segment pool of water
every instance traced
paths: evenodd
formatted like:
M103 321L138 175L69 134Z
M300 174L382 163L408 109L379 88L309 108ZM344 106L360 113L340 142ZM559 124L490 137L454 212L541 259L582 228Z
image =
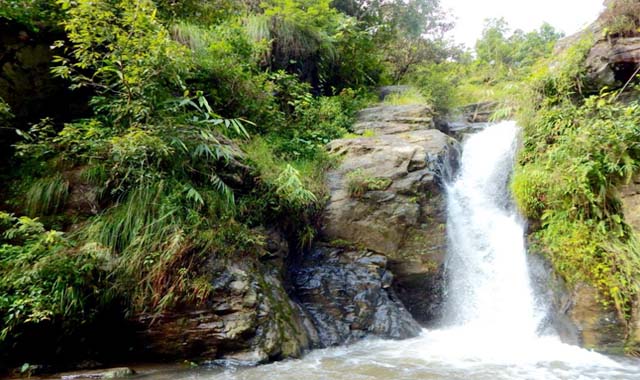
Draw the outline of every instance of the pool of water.
M443 329L431 331L425 330L420 337L404 341L368 340L349 346L312 351L302 359L288 360L250 368L220 368L216 367L161 371L141 376L150 380L264 380L268 379L291 380L513 380L519 379L562 380L640 380L640 360L618 357L608 357L577 347L563 344L554 337L542 337L525 345L514 346L506 342L488 340L483 343L477 335L470 340L465 329Z

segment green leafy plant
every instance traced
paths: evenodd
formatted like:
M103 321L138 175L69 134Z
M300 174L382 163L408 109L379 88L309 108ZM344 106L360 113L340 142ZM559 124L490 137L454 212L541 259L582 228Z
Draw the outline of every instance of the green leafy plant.
M629 226L625 224L616 187L629 181L638 168L640 161L640 149L635 142L640 135L640 106L635 103L624 105L616 103L612 94L587 98L580 107L569 104L539 111L533 122L525 131L525 147L520 156L521 163L512 182L513 191L520 208L527 217L541 221L541 228L536 235L542 243L558 271L571 283L582 281L592 284L602 291L604 303L611 302L623 318L628 318L631 307L640 288L638 280L640 272L640 250ZM535 133L526 133L534 128Z
M96 308L102 301L99 289L106 289L105 281L106 275L102 268L108 258L104 251L88 249L69 250L69 243L61 232L47 230L38 220L25 217L17 217L0 211L0 294L0 317L2 321L2 328L0 332L0 347L8 341L15 341L22 328L44 322L60 324L67 329L73 329L74 325L91 319L95 314Z
M350 195L355 198L359 198L369 191L379 191L388 189L393 182L390 178L378 177L373 177L369 175L362 169L357 169L347 173L347 187Z
M69 193L69 182L58 173L52 176L39 179L34 182L26 193L25 209L29 215L49 215L61 210L65 203Z

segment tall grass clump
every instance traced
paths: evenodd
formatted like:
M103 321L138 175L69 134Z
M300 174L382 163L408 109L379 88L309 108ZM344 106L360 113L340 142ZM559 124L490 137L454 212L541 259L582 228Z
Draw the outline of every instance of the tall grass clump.
M49 215L61 210L65 203L69 194L69 182L59 173L52 176L35 180L28 189L25 195L25 209L28 215L34 216L41 215Z

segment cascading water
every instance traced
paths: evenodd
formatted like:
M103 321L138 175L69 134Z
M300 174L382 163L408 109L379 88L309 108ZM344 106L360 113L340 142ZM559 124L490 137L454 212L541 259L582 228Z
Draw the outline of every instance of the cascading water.
M450 277L446 315L446 320L455 325L465 325L471 329L493 334L495 338L518 340L535 336L536 328L540 320L541 311L537 310L529 281L524 242L524 226L511 204L507 186L516 151L516 139L517 129L514 123L502 123L471 138L465 145L460 173L455 182L447 186L448 206L449 261L446 267Z
M538 331L545 312L545 306L536 304L528 273L524 240L524 224L514 208L508 190L508 183L514 160L518 130L514 122L504 122L489 127L466 140L458 175L447 187L449 220L448 225L450 255L447 267L449 281L445 321L440 329L426 330L417 338L404 341L367 340L351 346L314 351L302 359L286 361L253 368L173 373L156 377L160 379L198 378L217 379L301 379L309 380L370 379L448 379L482 380L519 379L570 380L577 379L608 379L625 380L638 379L639 362L619 358L615 360L577 347L564 344L554 335L540 336Z

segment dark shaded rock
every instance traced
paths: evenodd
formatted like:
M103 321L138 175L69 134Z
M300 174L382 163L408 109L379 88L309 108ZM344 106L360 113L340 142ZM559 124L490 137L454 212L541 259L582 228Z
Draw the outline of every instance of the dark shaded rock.
M401 94L411 89L411 87L410 86L402 85L394 85L390 86L384 86L379 88L378 91L379 100L381 101L385 100L386 97L393 94Z
M12 126L25 131L33 124L48 116L57 122L68 121L87 116L90 112L87 101L91 90L85 89L70 91L68 83L61 79L53 77L50 71L54 52L50 48L54 41L66 38L63 30L42 30L36 32L17 23L0 18L0 96L10 107L15 117L12 121ZM12 145L19 136L10 129L0 129L0 163L10 156Z
M321 346L326 347L352 342L368 335L373 335L384 338L401 339L417 336L421 329L395 295L389 286L393 276L386 268L386 257L366 251L353 251L348 249L325 246L317 246L303 261L293 277L297 297L302 305L308 312L318 329Z
M226 259L212 256L206 270L212 274L213 291L203 305L186 307L159 315L142 314L135 317L141 327L140 334L143 346L141 351L155 359L161 358L172 359L187 358L208 361L218 360L244 364L256 364L276 359L299 356L307 349L317 344L318 334L302 308L291 300L284 287L280 267L257 260L258 256L267 257L285 249L273 246L271 253ZM272 245L278 244L273 240Z

